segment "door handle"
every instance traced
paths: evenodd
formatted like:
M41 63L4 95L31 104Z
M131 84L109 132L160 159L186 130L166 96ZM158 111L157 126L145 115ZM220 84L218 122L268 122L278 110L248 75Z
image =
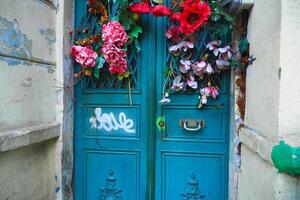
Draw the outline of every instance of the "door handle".
M198 131L203 128L205 127L205 121L203 120L195 120L181 119L183 120L179 120L179 125L180 127L186 129L184 130L195 132L193 131Z

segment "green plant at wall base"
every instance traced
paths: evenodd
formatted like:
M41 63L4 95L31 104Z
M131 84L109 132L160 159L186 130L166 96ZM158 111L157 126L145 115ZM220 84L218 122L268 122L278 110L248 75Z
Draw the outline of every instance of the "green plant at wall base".
M294 148L287 144L283 141L280 141L279 144L273 147L271 157L272 155L272 160L275 166L278 170L278 172L283 172L291 175L300 176L300 147Z
M135 48L135 53L142 50L139 43L141 37L143 32L139 19L141 14L150 14L156 17L166 17L168 20L168 31L165 33L167 41L169 54L170 58L166 61L166 69L164 73L165 80L163 86L161 104L171 103L171 94L176 93L199 93L198 108L202 108L207 103L209 98L216 99L222 86L221 81L222 74L230 70L243 70L255 60L249 56L249 41L243 37L239 44L239 51L234 51L231 46L230 40L228 37L233 29L233 18L221 5L220 1L216 0L170 0L166 1L162 0L144 0L140 1L126 0L88 0L88 12L87 17L83 18L82 26L77 32L71 53L76 62L80 63L82 67L80 71L76 74L76 77L87 76L93 76L100 80L102 71L109 71L111 75L115 75L119 81L130 79L131 72L127 62L128 49Z

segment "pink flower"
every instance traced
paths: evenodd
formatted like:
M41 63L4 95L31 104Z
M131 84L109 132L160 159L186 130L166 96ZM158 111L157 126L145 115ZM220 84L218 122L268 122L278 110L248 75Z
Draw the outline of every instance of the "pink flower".
M206 66L206 62L205 61L201 61L199 62L194 62L196 63L192 64L192 68L195 74L199 76L200 75L204 73L205 73Z
M206 67L206 72L209 74L213 73L214 71L210 63L208 63Z
M196 82L194 77L193 76L189 76L191 77L187 80L187 85L192 88L195 89L199 88L198 87L198 83Z
M207 97L213 97L214 99L217 98L218 94L219 95L218 89L216 87L212 86L207 86L209 87L206 87L200 90L200 93L202 97L201 96L201 100L202 104L207 104Z
M71 49L71 54L75 59L76 62L81 64L84 68L89 67L94 67L96 64L96 60L98 56L96 52L95 52L91 46L87 46L85 47L73 45Z
M181 40L179 28L178 26L173 25L168 31L167 29L166 36L169 40L170 39L177 41L180 41Z
M185 59L181 59L180 62L180 64L179 69L181 73L187 73L188 71L189 69L190 71L191 65L192 64L190 60Z
M190 49L194 48L194 44L190 42L186 41L181 41L181 42L175 45L170 46L169 49L170 52L175 52L179 50L181 51L182 49L185 53L188 49Z
M102 39L104 43L114 44L118 47L120 48L121 47L128 41L128 36L126 32L125 33L125 28L117 21L112 21L102 26Z
M182 83L181 80L181 76L178 75L178 77L177 75L173 81L173 84L171 88L171 89L175 91L179 91L183 89L184 85L183 81Z
M233 55L232 52L232 50L230 46L227 46L223 48L218 48L218 50L222 55L228 57L226 58L231 59Z
M207 44L207 48L211 51L213 51L213 54L216 56L218 56L219 52L218 48L221 44L221 41L220 40L217 40L213 41Z
M224 70L228 69L230 65L230 60L233 56L232 50L230 46L227 46L223 48L218 48L218 50L220 53L219 57L216 61L216 64L219 69Z
M114 45L109 45L111 44L104 43L102 47L102 52L104 57L107 61L109 63L114 63L120 60L120 58L122 58L126 57L126 52L122 49L118 48Z
M199 76L200 75L204 73L210 74L213 73L213 69L210 63L206 63L205 61L201 61L199 62L200 61L196 62L193 65L192 63L192 68L195 74Z
M121 75L125 73L127 69L127 62L125 58L118 58L120 59L113 63L110 63L109 71L113 74L117 74Z

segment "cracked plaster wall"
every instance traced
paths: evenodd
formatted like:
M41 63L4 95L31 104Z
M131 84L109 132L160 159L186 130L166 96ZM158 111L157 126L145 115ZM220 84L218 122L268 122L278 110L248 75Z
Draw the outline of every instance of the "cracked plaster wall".
M58 11L52 1L40 0L10 0L1 2L0 11L0 95L0 134L12 130L16 130L30 126L51 123L57 121L58 88L57 77L56 37L57 15ZM0 200L42 200L55 199L60 190L60 176L58 171L60 159L58 149L59 140L53 139L37 144L28 146L5 152L0 152Z
M296 0L255 0L255 4L250 13L248 29L248 35L251 45L251 53L257 58L253 65L248 68L247 73L246 107L245 126L244 130L240 132L242 144L241 170L239 176L239 180L238 199L243 200L296 200L300 199L299 193L300 189L300 179L284 174L278 174L270 160L272 146L276 144L281 138L291 145L300 147L300 90L298 86L300 83L299 57L300 47L300 1Z

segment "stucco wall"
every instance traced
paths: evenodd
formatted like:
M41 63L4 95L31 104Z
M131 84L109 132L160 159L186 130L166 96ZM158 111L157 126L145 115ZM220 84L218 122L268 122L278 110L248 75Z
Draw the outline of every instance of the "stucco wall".
M56 46L56 21L58 9L54 1L44 0L11 0L7 1L1 1L0 12L0 78L1 82L0 87L0 195L0 200L14 200L18 199L27 200L55 199L56 192L60 190L57 186L55 177L59 180L59 172L58 170L60 157L57 150L58 142L59 128L52 129L50 126L57 123L57 95L58 85L57 81ZM48 131L44 132L42 127L47 127ZM48 133L53 130L58 133ZM50 139L54 137L55 135L56 139Z
M241 170L239 176L239 183L238 196L240 200L250 200L254 199L271 200L296 200L300 199L299 193L300 189L300 179L284 174L278 174L271 161L271 152L272 148L281 138L291 145L300 147L300 89L296 86L300 84L299 56L300 48L300 1L296 0L255 0L255 4L250 13L248 29L248 35L251 45L251 53L257 58L253 65L249 67L247 71L246 111L245 128L241 130L242 152L242 157Z
M56 141L51 140L51 141L33 145L22 148L12 151L1 153L0 158L0 200L55 200L55 190L56 184L55 173L55 151Z

